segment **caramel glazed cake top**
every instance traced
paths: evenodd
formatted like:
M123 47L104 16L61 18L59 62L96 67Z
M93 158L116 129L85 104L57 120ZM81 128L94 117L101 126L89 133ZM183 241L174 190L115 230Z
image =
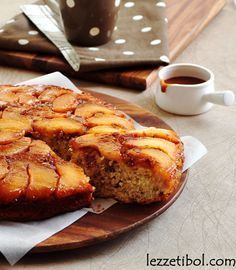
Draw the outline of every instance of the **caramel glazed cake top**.
M35 85L31 86L21 85L22 86L2 85L0 89L0 219L8 217L13 220L16 215L16 210L21 212L22 219L30 219L33 210L26 204L31 200L38 209L32 219L44 218L59 213L76 209L91 204L93 189L89 183L89 179L78 165L65 160L70 160L73 153L76 149L81 148L78 141L71 144L74 139L81 136L81 145L86 145L86 137L95 148L103 147L101 136L118 134L129 135L129 138L133 137L133 141L129 139L129 149L133 148L136 158L143 160L143 156L155 163L155 173L165 171L170 179L174 175L174 183L172 189L180 179L183 165L183 146L178 136L172 131L168 130L151 128L143 131L135 131L132 120L126 118L125 114L117 110L113 106L98 99L87 93L78 94L68 89L52 86ZM46 202L58 204L54 211L48 210L43 214L46 208ZM158 166L162 166L159 156L163 157L162 160L168 161L162 169L157 170ZM119 138L119 144L127 143L127 138ZM116 159L121 154L117 149L113 153ZM112 153L108 154L106 150L106 158L112 159ZM142 137L143 141L137 142L137 137ZM30 213L22 214L21 208ZM158 155L153 149L157 150L162 153ZM136 151L144 148L148 151ZM64 206L61 202L63 196Z

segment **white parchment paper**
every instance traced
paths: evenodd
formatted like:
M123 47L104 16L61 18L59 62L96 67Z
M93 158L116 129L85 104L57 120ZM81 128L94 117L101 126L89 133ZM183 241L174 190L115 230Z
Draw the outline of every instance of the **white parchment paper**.
M5 257L12 266L17 262L28 252L39 243L65 228L84 216L88 211L97 214L101 213L113 205L116 201L112 199L96 199L92 204L91 208L86 208L54 217L43 221L19 223L15 222L0 222L0 251ZM189 168L197 161L207 153L205 146L200 141L193 137L189 136L181 137L182 142L184 143L185 153L185 159L184 170ZM81 92L70 80L59 72L56 72L30 80L18 84L37 84L54 85L69 88L77 92ZM142 129L144 127L135 122L136 129Z

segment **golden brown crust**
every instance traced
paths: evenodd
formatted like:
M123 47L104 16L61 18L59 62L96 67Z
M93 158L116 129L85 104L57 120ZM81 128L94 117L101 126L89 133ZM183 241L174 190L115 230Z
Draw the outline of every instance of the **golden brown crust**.
M97 187L97 195L104 197L112 197L124 202L133 202L146 203L166 199L175 188L180 178L183 165L183 146L175 132L163 129L149 128L142 130L134 130L133 121L126 118L125 114L119 111L111 105L86 93L76 93L71 90L51 85L47 86L37 85L29 86L23 85L19 86L3 85L0 89L0 219L23 220L32 220L50 217L56 214L77 209L91 204L93 189L87 176L91 176L91 180ZM99 175L108 181L105 185L106 189L101 188L103 183L94 181L93 175ZM122 182L123 188L115 183L113 189L109 188L109 181L110 177L115 181ZM127 195L126 189L132 187L129 183L136 183L136 189ZM127 183L121 181L123 171L126 171ZM64 161L70 159L73 149L73 163ZM144 184L146 178L149 182L147 188ZM112 165L117 169L117 173L113 171ZM59 158L53 151L60 155L63 159ZM140 182L139 177L145 179ZM81 164L82 168L76 164ZM87 175L83 173L83 168Z
M0 88L0 110L2 113L2 118L7 119L19 118L26 119L30 122L40 120L55 118L59 118L74 119L75 121L82 122L87 129L91 126L105 125L101 123L106 120L104 116L110 117L112 114L116 118L121 118L122 123L122 128L128 129L133 128L132 121L126 119L124 114L116 109L111 105L94 97L90 94L82 92L83 93L76 93L71 90L55 86L48 86L38 85L30 86L24 85L18 86L2 85ZM98 121L101 116L102 120ZM97 121L93 121L95 117ZM109 124L113 126L113 123Z
M174 132L165 130L152 128L141 131L116 131L111 134L109 129L107 134L100 131L81 136L71 141L71 145L73 150L72 161L80 163L90 177L92 182L96 187L96 191L99 196L107 197L111 196L123 202L131 202L148 203L165 199L175 190L181 178L184 158L183 153L183 145ZM116 185L118 174L121 179L128 179L122 182L122 187ZM113 166L109 169L108 167L109 162L117 165ZM102 187L99 183L103 180L107 182ZM102 174L101 170L108 170L107 174ZM141 184L136 178L143 179ZM143 170L140 174L134 171ZM139 196L142 189L143 195ZM133 184L127 184L130 180ZM146 178L142 176L146 173ZM153 191L150 196L149 191ZM127 192L127 196L123 195Z
M110 105L86 93L77 94L71 90L54 86L44 86L40 85L30 86L23 85L19 86L3 85L0 88L0 219L29 220L45 218L60 213L77 209L84 206L88 206L91 202L94 189L89 183L89 179L79 166L62 160L42 141L30 139L43 139L65 159L69 159L70 155L68 143L71 138L84 134L92 127L101 126L109 122L110 127L114 125L111 116L116 119L117 125L127 129L133 127L132 121L126 119L124 114L118 111Z
M80 167L70 162L67 162L59 158L44 142L30 139L31 138L23 137L8 144L0 145L0 219L21 220L26 220L41 219L89 205L92 199L93 188L89 183L89 179ZM36 210L33 206L37 206Z
M59 200L53 197L49 200L34 201L30 202L18 202L14 204L5 205L0 205L0 220L23 221L30 221L46 219L56 215L79 209L84 207L88 207L91 203L92 199L92 195L91 191L75 194L74 196L63 198Z

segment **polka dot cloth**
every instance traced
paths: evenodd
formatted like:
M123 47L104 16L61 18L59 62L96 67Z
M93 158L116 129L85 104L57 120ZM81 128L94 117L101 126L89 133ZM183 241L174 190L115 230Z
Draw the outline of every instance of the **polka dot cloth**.
M169 63L170 61L169 59L166 55L162 55L160 58L160 60L166 63Z
M153 65L168 64L170 61L168 57L167 44L166 38L167 24L168 20L165 15L165 11L166 5L164 0L150 0L146 1L136 0L110 0L113 4L115 8L119 8L119 16L113 32L109 29L102 28L102 24L95 23L87 28L88 34L95 37L103 33L109 37L111 36L111 41L98 47L75 47L78 53L81 57L81 71L85 71L94 70L102 68L119 67L132 65ZM19 15L14 18L7 21L5 25L0 28L0 49L8 49L16 51L27 51L45 55L60 55L60 53L50 41L35 27L27 21L26 16ZM75 8L77 4L77 0L60 0L65 2L69 9ZM47 65L52 64L48 61ZM100 20L105 18L99 18Z
M129 8L134 7L135 3L133 2L127 2L123 5L127 8Z
M66 3L69 8L71 8L75 7L75 1L73 0L66 0Z
M18 42L20 45L27 45L29 42L29 40L25 39L19 39Z
M124 39L118 39L114 41L116 45L117 44L123 44L127 41Z
M8 20L6 23L6 24L10 24L15 22L15 19L10 19L12 20Z
M145 27L141 29L141 32L145 33L146 32L150 32L152 29L152 27Z
M134 55L134 52L132 51L124 51L123 54L129 56Z
M34 30L32 30L27 32L29 33L27 34L32 35L38 35L39 32Z
M89 32L91 36L96 36L100 33L100 29L98 27L95 27L91 28Z
M165 2L158 2L157 1L156 6L161 7L166 7L166 6Z
M134 21L139 21L143 19L143 16L141 15L137 15L133 16L133 18Z
M95 61L100 62L107 61L103 58L95 58Z
M157 40L153 40L149 43L152 45L157 45L161 43L161 40L159 39L155 39Z
M88 50L93 51L99 51L99 48L95 47L91 47L89 48L88 49Z

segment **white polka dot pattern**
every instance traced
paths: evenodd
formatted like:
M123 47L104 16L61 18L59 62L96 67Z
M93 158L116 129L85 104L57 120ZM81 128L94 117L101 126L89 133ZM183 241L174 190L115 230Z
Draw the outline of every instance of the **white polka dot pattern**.
M6 24L10 24L15 22L15 19L10 19L12 20L8 20L6 23Z
M18 42L20 45L26 45L30 42L26 39L19 39Z
M107 61L103 58L95 58L95 61L100 62L102 62Z
M71 8L75 7L75 1L73 0L66 0L66 3L69 8Z
M117 44L122 44L126 43L126 40L124 39L118 39L114 41L116 45Z
M99 51L99 48L95 47L91 47L89 48L88 49L88 50L93 51Z
M161 40L159 39L155 39L157 40L153 40L149 43L152 45L157 45L161 43Z
M129 56L135 55L134 54L134 52L132 51L124 51L123 54Z
M166 3L164 2L158 2L157 1L156 6L161 7L166 7Z
M115 0L115 5L117 8L120 4L120 0Z
M32 35L38 35L39 32L35 30L32 30L27 32L29 33L27 34Z
M127 2L123 5L127 8L130 8L136 5L135 4L134 2Z
M150 32L152 29L152 27L145 27L141 29L141 32L145 33L146 32Z
M99 35L100 31L101 30L97 27L92 27L94 28L91 28L89 32L91 36L95 36Z
M168 63L170 62L169 58L165 55L162 55L160 58L161 61Z
M133 20L138 21L143 19L143 16L141 15L135 15L134 17L133 15Z
M92 23L87 29L87 34L91 40L96 40L103 37L111 41L107 46L101 46L92 45L82 48L81 51L91 56L89 61L90 61L104 66L110 62L117 58L117 62L122 60L127 61L148 61L151 59L165 63L169 63L170 61L164 49L166 42L161 27L164 24L168 23L168 20L164 14L166 5L165 0L156 0L151 3L151 9L150 14L142 9L146 4L140 4L141 0L108 0L111 1L112 9L117 11L119 7L125 12L127 13L124 24L119 25L120 21L118 19L118 25L115 25L113 30L110 28L103 28L103 24L105 20L105 16L100 16L97 22ZM35 45L42 34L38 29L32 27L22 31L22 34L17 37L14 42L20 47L28 48ZM10 25L0 28L0 36L5 37L4 31L8 34L8 27L17 28L18 19L12 19L6 22L13 25ZM78 4L77 0L64 0L67 11L71 11L76 8ZM114 51L114 57L109 55L109 44ZM92 20L93 22L97 12L91 11ZM107 16L113 16L113 12L108 12ZM155 22L156 17L159 19ZM132 28L132 35L130 32ZM127 33L123 32L124 29ZM106 58L106 52L108 56Z

